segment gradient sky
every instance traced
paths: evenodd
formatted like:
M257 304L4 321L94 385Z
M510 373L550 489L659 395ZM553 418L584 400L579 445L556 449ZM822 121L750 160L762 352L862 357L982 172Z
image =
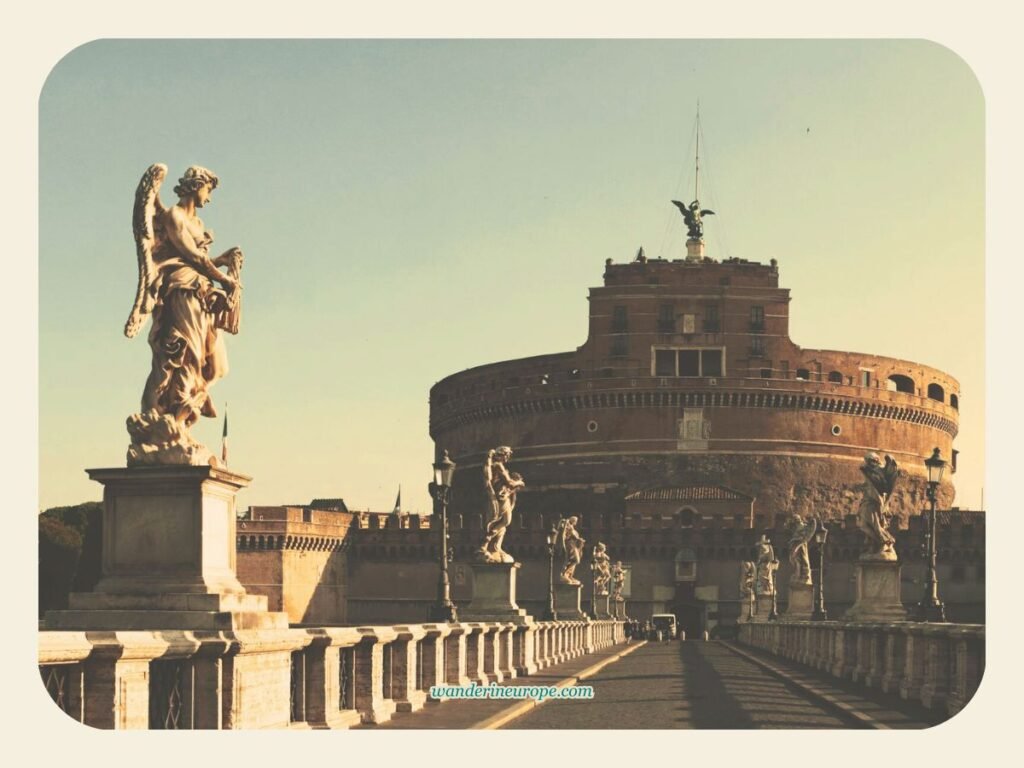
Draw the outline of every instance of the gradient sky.
M128 439L123 420L136 410L151 357L144 333L129 341L120 332L134 299L137 271L130 219L135 186L149 163L166 162L174 179L193 162L216 170L222 182L202 216L216 235L216 253L236 244L245 250L243 332L227 339L231 373L213 389L218 404L230 403L231 468L255 477L239 504L304 503L317 496L343 496L352 508L390 510L400 483L405 509L427 512L432 445L427 432L429 387L449 373L497 360L571 350L586 340L588 287L600 284L605 258L628 261L642 244L650 257L681 258L686 231L670 200L691 195L694 114L699 99L703 126L701 200L719 214L705 226L709 256L779 261L781 285L792 290L791 337L800 346L891 355L944 369L962 383L957 505L979 507L984 468L984 101L968 65L942 46L922 41L705 41L98 41L74 50L53 69L40 98L40 508L101 498L83 468L123 465ZM216 451L221 422L206 421L195 433ZM165 184L163 202L174 203L173 184Z

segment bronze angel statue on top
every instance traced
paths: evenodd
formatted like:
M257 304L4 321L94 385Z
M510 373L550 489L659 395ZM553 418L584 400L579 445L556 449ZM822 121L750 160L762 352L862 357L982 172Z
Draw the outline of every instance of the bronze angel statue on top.
M209 391L212 384L228 372L227 360L221 332L238 333L241 313L241 291L240 274L244 258L240 248L232 248L213 259L208 253L214 237L196 213L207 204L220 179L211 171L196 165L188 168L173 189L180 201L166 208L158 195L168 167L155 163L145 172L137 188L133 216L133 230L137 249L139 280L135 302L123 332L130 339L138 333L149 315L153 319L148 338L152 353L152 366L142 395L141 412L128 417L127 425L131 440L127 458L128 464L218 464L213 454L190 436L190 428L200 416L215 417L217 413Z
M683 216L688 229L688 238L694 240L701 240L703 236L703 230L702 217L706 215L715 215L715 212L709 209L701 209L699 201L695 200L688 206L680 201L673 200L672 203L679 209Z
M864 463L860 468L867 480L863 486L864 494L858 510L858 527L867 535L869 549L861 555L860 559L868 560L896 561L897 557L894 547L895 539L888 529L890 524L889 502L899 473L897 462L890 456L886 454L884 466L876 453L872 452L865 456Z

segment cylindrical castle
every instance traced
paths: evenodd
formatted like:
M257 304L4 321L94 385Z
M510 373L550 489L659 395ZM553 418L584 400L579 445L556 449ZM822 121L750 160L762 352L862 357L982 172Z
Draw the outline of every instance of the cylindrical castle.
M522 515L624 513L627 496L646 489L720 487L754 497L756 514L769 526L776 516L795 513L837 518L855 512L864 480L859 468L867 451L892 454L902 470L891 507L903 519L926 508L924 460L936 446L954 469L960 386L949 374L917 363L868 354L801 348L789 339L789 289L780 288L776 261L768 265L735 259L718 262L703 257L703 242L684 260L644 259L618 265L607 261L603 286L590 289L589 339L575 351L489 364L452 375L435 384L430 394L430 432L438 451L446 448L459 465L453 511L474 516L485 511L479 469L487 449L506 444L515 450L510 466L524 475L528 486L519 496ZM948 470L939 491L939 507L950 507L954 493Z

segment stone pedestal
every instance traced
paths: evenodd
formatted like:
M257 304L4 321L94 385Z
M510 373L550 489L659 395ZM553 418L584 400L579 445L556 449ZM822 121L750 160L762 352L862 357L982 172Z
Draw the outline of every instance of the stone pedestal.
M596 619L608 619L613 618L610 609L610 595L606 594L604 595L598 595L594 597L594 614Z
M473 575L473 596L471 602L464 610L460 610L460 619L467 621L495 621L525 624L533 619L516 603L516 575L521 563L483 563L475 562L470 564Z
M854 605L844 614L843 619L849 621L904 621L907 617L907 613L901 602L900 591L900 564L895 561L874 561L862 560L855 563L856 597Z
M581 593L582 585L574 584L554 583L554 596L555 610L559 620L581 620L587 618L581 609Z
M767 622L772 613L774 596L771 594L762 594L756 596L755 610L753 622Z
M752 621L756 621L756 604L751 596L742 596L739 602L740 608L740 612L737 618L737 624L746 623Z
M613 617L618 620L627 620L626 607L625 599L612 602L614 612Z
M788 605L784 615L786 619L799 620L810 620L813 610L813 585L799 583L789 585Z
M90 477L104 485L102 560L101 579L92 593L71 593L68 610L47 612L47 629L117 630L223 630L288 628L287 613L267 611L267 597L247 594L235 575L236 527L235 496L252 478L209 466L164 465L88 470Z
M705 257L705 242L701 239L691 239L686 240L687 255L685 260L689 262L700 261Z

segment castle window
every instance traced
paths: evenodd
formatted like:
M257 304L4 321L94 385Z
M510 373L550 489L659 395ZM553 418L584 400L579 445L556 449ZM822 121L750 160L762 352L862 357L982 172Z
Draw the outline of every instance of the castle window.
M869 370L862 369L859 371L860 375L860 387L871 387L871 371Z
M676 376L676 350L655 349L655 376Z
M612 338L611 351L611 355L614 357L625 357L628 353L628 337L624 336L617 336Z
M613 333L625 333L628 329L627 307L620 305L616 305L613 310L612 321L612 327L611 329Z
M674 306L671 304L661 304L659 308L658 323L658 332L669 333L674 332L675 326Z
M609 367L602 369L601 373L602 377L607 378L612 378L614 374L614 370Z
M699 350L679 350L679 376L684 377L695 377L700 376L700 354Z
M772 376L772 370L769 368L760 368L760 377L763 379L770 379Z
M708 305L704 307L703 324L703 330L706 332L717 332L720 330L719 309L718 305Z
M752 306L750 312L750 331L763 331L765 327L764 320L764 310L763 306Z
M952 408L958 410L959 405L958 396L955 394L950 394L950 404Z
M903 375L893 374L887 378L887 390L900 392L914 394L916 388L913 379Z
M701 351L701 365L702 375L706 377L719 377L723 375L722 358L722 350L718 349L706 349Z
M928 385L927 394L928 398L941 402L944 402L944 390L940 385L933 383Z
M760 337L754 337L751 339L750 356L755 357L763 357L765 353L765 346L764 339Z
M841 372L835 371L831 371L828 375L828 381L834 383L843 384L843 376Z
M796 379L806 381L810 380L810 373L809 369L803 368L797 368L796 371Z
M696 517L696 512L691 508L683 508L678 514L680 526L683 527L692 527Z

